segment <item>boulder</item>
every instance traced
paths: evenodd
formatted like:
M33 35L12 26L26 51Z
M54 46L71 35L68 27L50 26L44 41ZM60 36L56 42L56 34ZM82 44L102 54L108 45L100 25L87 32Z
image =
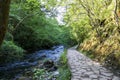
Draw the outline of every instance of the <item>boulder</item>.
M46 60L43 64L44 67L47 68L52 68L54 65L54 61L50 60Z

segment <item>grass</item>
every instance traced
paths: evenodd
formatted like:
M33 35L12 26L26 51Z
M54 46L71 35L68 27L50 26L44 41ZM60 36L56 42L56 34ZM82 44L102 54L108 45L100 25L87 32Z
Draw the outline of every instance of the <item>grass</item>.
M58 80L71 80L71 73L67 63L67 59L66 54L67 56L67 50L65 50L60 59L60 63L59 70L60 73L57 79Z

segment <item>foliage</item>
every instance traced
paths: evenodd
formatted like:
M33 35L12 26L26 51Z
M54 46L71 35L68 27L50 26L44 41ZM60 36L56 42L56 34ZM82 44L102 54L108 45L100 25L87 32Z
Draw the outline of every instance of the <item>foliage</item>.
M109 65L114 67L115 68L119 68L120 64L118 63L120 63L119 56L116 55L119 55L120 48L119 47L119 41L120 39L116 37L119 37L120 35L118 29L118 24L115 23L117 23L115 18L113 18L114 14L113 16L112 9L113 11L115 6L114 4L111 0L110 3L110 4L105 7L102 6L104 6L103 1L104 3L104 0L100 1L96 1L98 0L94 1L96 2L92 1L96 4L94 5L99 4L99 6L97 7L93 7L89 1L87 2L88 4L86 5L84 1L81 1L81 4L87 13L86 15L88 15L90 20L91 20L90 24L88 25L92 25L92 29L93 29L90 33L90 38L86 40L81 44L80 49L84 51L91 52L87 54L93 55L98 61L105 62L106 64L104 65ZM90 13L88 13L88 12L89 9L89 12L92 12Z
M35 79L39 80L43 80L45 73L46 73L44 69L35 69L34 72L33 79L34 79L37 80Z
M58 80L70 80L71 78L71 73L69 68L67 64L67 59L66 54L67 56L67 51L65 49L65 51L62 55L60 59L61 66L60 64L59 69L59 71L60 73L57 79Z
M79 49L80 49L87 52L86 54L97 59L102 62L106 62L106 64L109 64L113 66L113 65L119 68L120 62L119 56L118 56L120 51L119 44L120 39L118 38L116 38L120 36L119 26L120 10L119 5L120 1L116 0L115 1L111 0L108 1L104 0L76 0L72 1L66 0L61 1L65 3L63 3L66 7L66 13L64 17L64 21L66 22L66 25L71 27L71 32L78 43L81 43Z
M41 2L40 2L36 0L28 0L26 1L20 2L19 7L17 4L19 3L14 3L10 6L12 7L11 10L10 20L9 27L10 30L8 31L12 32L14 38L13 38L16 44L20 46L29 52L37 50L46 48L50 48L50 47L55 45L62 44L66 46L73 45L76 43L75 39L71 37L70 28L69 28L65 26L59 25L57 21L54 17L46 17L45 13L47 12L43 12L38 8L42 7L41 4L42 6ZM35 8L31 6L32 5L36 6ZM32 13L28 12L31 11L31 7L32 9ZM39 7L38 5L39 3Z
M90 23L89 18L84 14L86 14L84 10L81 8L79 10L79 6L81 5L77 4L80 2L75 1L77 2L75 2L71 3L73 2L68 2L70 4L68 5L69 7L67 10L66 14L64 16L64 20L66 23L66 25L70 27L70 30L72 34L71 35L77 42L78 44L82 43L85 39L89 37L89 33L91 30L92 26L88 24ZM65 2L67 3L67 1Z
M61 44L68 45L70 43L71 39L70 34L68 30L68 28L61 27L57 24L56 20L48 18L45 20L43 16L43 18L39 15L31 19L29 19L29 21L23 24L27 24L24 26L24 25L20 27L16 28L16 31L15 29L13 36L14 34L14 39L16 42L17 43L26 50L29 51L33 51L46 48L49 48L54 45Z
M10 32L6 32L6 34L4 40L11 41L13 41L13 36Z
M0 63L12 62L18 60L20 60L23 56L25 51L20 47L16 46L12 41L4 41L0 49Z
M24 8L27 10L32 12L35 8L36 9L40 8L40 2L37 0L26 0L26 2Z
M85 19L78 21L72 23L71 26L72 29L71 32L72 33L74 38L75 38L78 43L82 43L85 39L89 37L89 32L91 31L91 27L92 26L88 25L88 21Z

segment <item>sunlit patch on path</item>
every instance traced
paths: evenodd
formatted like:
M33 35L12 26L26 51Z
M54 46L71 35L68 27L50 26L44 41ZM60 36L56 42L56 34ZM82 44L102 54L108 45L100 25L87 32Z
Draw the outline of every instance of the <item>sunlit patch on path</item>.
M73 48L69 49L68 50L68 55L67 53L68 63L70 67L71 73L72 73L71 80L120 80L120 77L115 76L113 73L98 63L93 61L89 58L85 56L81 53L77 51Z

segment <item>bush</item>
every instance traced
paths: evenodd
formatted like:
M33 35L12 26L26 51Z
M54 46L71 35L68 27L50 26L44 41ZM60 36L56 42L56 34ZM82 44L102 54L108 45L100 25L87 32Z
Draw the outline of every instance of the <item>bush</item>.
M43 69L35 69L34 72L33 79L38 80L43 80L46 74L46 71Z
M13 61L20 60L23 56L25 51L20 47L19 47L16 45L11 41L4 41L0 49L0 63L15 62Z

